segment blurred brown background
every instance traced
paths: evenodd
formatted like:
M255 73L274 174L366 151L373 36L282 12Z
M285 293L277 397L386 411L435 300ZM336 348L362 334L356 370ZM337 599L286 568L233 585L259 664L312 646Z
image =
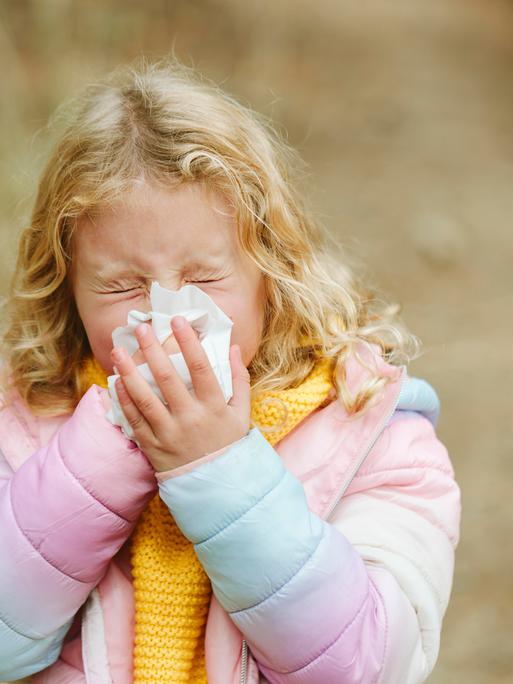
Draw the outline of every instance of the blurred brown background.
M369 277L387 297L402 302L404 322L424 341L424 355L412 364L410 374L427 378L439 392L443 408L438 433L449 449L463 494L463 521L452 599L445 619L440 657L429 684L504 684L513 682L513 548L511 530L513 416L512 319L513 297L513 3L500 0L315 0L233 0L131 1L1 0L0 9L1 107L0 111L1 295L13 267L17 234L27 217L50 140L44 128L48 117L61 100L117 64L141 55L159 58L173 49L180 59L196 67L251 106L273 117L310 166L309 188L312 201L325 224L364 261Z

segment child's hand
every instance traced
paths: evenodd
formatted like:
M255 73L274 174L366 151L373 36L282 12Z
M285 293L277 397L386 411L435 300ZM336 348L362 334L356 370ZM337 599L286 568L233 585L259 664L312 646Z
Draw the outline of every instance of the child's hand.
M165 471L197 459L240 439L248 433L250 422L250 376L240 357L236 346L230 347L230 359L232 371L233 393L231 400L227 403L207 356L195 332L184 318L175 316L172 320L173 332L189 369L196 397L189 392L155 335L150 325L142 324L135 330L140 348L166 401L167 406L159 399L139 373L133 360L123 348L112 349L112 359L121 377L115 383L121 407L145 455L149 459L156 471ZM177 324L179 317L185 322L181 329Z

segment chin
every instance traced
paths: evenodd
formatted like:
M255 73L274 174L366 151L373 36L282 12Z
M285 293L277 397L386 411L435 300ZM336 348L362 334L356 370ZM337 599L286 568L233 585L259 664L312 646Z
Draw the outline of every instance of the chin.
M94 357L103 370L107 375L111 375L114 374L114 370L112 362L102 360L101 356L94 354Z

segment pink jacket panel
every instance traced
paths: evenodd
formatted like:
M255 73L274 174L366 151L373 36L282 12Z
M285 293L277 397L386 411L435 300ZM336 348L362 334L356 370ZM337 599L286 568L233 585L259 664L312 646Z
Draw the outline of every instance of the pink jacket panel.
M0 411L0 432L4 459L2 469L4 476L7 462L18 468L0 483L0 513L2 520L0 531L0 573L2 577L1 620L11 631L6 638L19 640L22 649L23 639L42 640L72 619L106 572L111 561L132 531L138 515L156 492L154 473L147 459L106 420L97 387L92 387L84 396L72 416L51 422L56 429L47 443L30 454L30 449L37 445L37 435L30 415L21 413L19 404ZM23 652L13 650L14 669ZM112 488L113 481L127 483L124 489ZM27 457L23 464L16 460L24 449Z

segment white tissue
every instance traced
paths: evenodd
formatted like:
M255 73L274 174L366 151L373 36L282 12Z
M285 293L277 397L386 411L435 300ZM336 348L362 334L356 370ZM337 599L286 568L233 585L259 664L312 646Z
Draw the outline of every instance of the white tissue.
M126 327L117 327L112 334L113 346L123 346L131 356L140 348L134 330L141 322L150 321L155 335L162 344L172 333L170 322L175 315L182 315L198 333L200 342L218 380L226 401L231 399L233 391L229 353L232 321L203 290L194 285L189 284L176 291L165 289L155 281L151 284L150 295L151 311L147 313L132 309L128 314ZM120 405L114 383L120 377L117 373L108 377L108 390L112 401L112 405L106 416L112 424L120 426L127 437L138 443ZM176 353L168 356L190 392L195 396L190 374L182 353ZM157 396L166 403L147 363L137 365L138 371L148 383Z

